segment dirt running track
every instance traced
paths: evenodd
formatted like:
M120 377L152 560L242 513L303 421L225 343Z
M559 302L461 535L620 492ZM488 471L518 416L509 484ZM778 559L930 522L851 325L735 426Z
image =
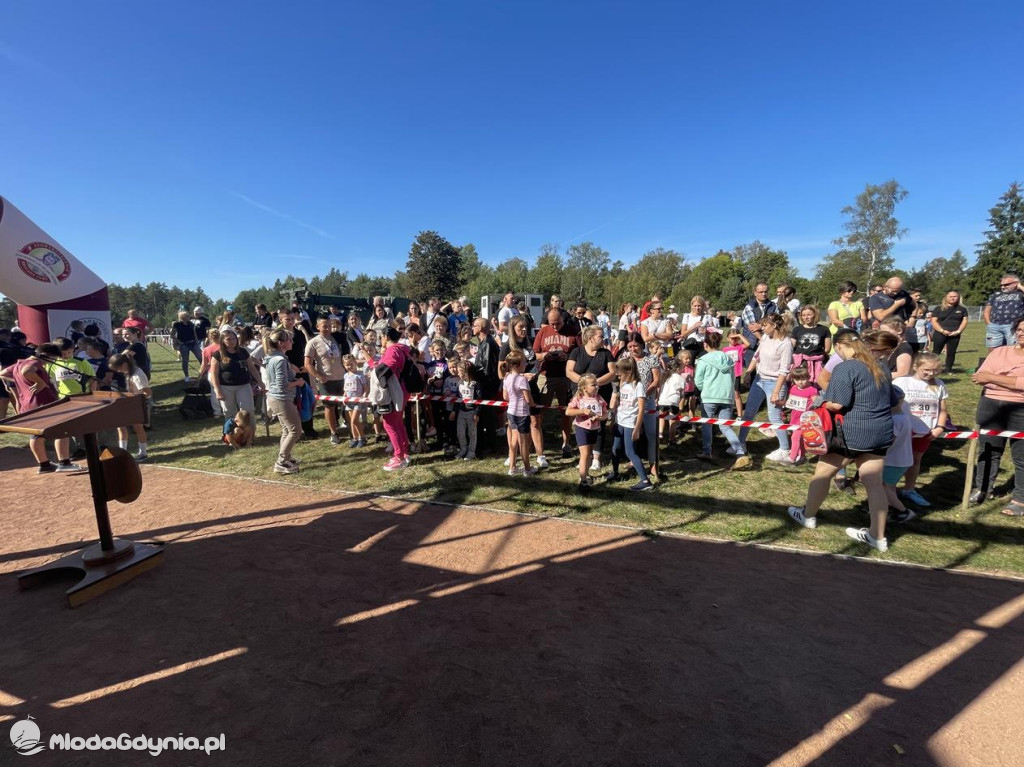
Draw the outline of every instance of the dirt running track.
M7 735L10 724L32 714L47 741L52 733L207 737L225 733L226 753L165 753L157 759L138 753L44 751L25 764L444 765L945 765L1024 765L1024 583L699 541L638 536L628 531L513 515L314 491L145 466L143 495L134 505L112 505L115 534L167 542L165 563L75 611L63 604L64 582L19 593L13 573L77 548L95 534L87 477L35 476L26 450L0 449L0 765L16 763Z

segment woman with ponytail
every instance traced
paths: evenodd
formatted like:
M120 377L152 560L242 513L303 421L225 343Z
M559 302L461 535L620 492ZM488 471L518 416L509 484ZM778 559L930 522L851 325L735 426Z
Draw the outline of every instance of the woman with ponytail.
M858 475L867 492L871 523L869 528L846 528L847 535L880 551L887 551L885 528L888 505L882 479L884 454L893 441L892 409L901 399L900 391L891 385L888 372L864 342L852 334L836 337L834 351L844 360L835 368L823 397L823 406L832 413L843 415L842 425L834 430L828 454L819 457L814 476L810 483L804 508L789 506L788 513L792 519L807 528L816 528L816 515L828 492L832 479L847 462L853 462L858 468Z

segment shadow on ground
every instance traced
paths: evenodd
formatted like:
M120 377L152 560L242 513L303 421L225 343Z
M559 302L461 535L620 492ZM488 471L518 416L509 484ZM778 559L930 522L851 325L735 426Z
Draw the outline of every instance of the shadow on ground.
M62 486L12 466L0 456L1 492L38 493L42 503L28 532L22 509L0 511L0 721L34 716L46 739L50 733L227 736L223 764L620 764L834 764L1001 764L1024 755L1019 719L1024 637L1024 584L1016 581L773 551L741 545L649 537L618 529L358 496L337 498L299 488L193 475L147 467L144 498L115 515L115 531L130 538L168 540L165 564L75 611L64 608L59 585L18 593L14 573L89 537L89 516L54 503L88 487L82 477ZM137 755L46 752L37 756L38 764L138 763ZM164 754L167 764L195 763L183 754Z

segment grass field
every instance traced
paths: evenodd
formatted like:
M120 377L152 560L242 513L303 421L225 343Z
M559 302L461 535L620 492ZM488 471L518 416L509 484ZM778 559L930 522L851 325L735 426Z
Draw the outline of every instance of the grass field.
M624 484L596 485L586 497L577 492L576 460L551 459L551 468L528 480L506 476L501 457L467 463L447 461L438 451L414 457L411 469L390 474L380 469L386 459L383 444L357 450L332 446L326 438L300 442L294 455L302 460L302 472L283 477L272 472L279 432L275 425L268 439L260 430L254 448L231 452L220 441L220 422L183 421L177 411L183 388L179 365L169 349L153 346L155 409L148 453L155 464L254 478L275 479L325 490L363 491L623 525L642 529L843 554L863 555L930 566L1024 575L1024 523L999 515L1000 498L962 512L960 506L968 450L967 441L937 441L927 456L918 488L934 505L926 517L888 531L890 550L882 555L848 539L845 527L866 525L866 503L862 488L856 497L833 492L825 502L817 530L798 529L784 513L788 505L802 505L812 469L808 466L785 469L763 464L762 458L775 444L754 431L749 439L755 467L750 472L729 472L723 437L715 435L715 452L724 459L713 465L696 461L700 448L699 433L689 433L680 446L667 448L662 457L668 479L652 493L632 494ZM965 334L954 375L943 378L951 393L950 411L956 425L972 425L979 392L968 376L983 351L983 326L974 322ZM1008 493L1013 474L1006 456L1000 491ZM25 446L24 437L0 434L0 445ZM546 442L549 459L559 440L551 431ZM326 435L321 415L317 415L317 430Z

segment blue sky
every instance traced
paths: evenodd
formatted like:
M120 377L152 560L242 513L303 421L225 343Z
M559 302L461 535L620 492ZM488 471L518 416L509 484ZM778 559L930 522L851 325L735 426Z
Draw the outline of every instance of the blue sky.
M1013 180L1024 181L1024 107L1018 91L1024 3L892 2L767 4L386 2L360 3L173 2L164 3L7 0L0 8L0 191L107 281L201 285L218 298L290 273L307 277L330 269L378 274L402 268L415 233L434 228L458 246L472 241L491 264L516 256L532 261L541 244L592 240L628 265L654 246L681 250L692 260L756 239L786 251L806 276L842 230L841 210L868 184L895 178L911 193L896 213L910 232L895 253L907 269L961 247L972 260L990 208Z

